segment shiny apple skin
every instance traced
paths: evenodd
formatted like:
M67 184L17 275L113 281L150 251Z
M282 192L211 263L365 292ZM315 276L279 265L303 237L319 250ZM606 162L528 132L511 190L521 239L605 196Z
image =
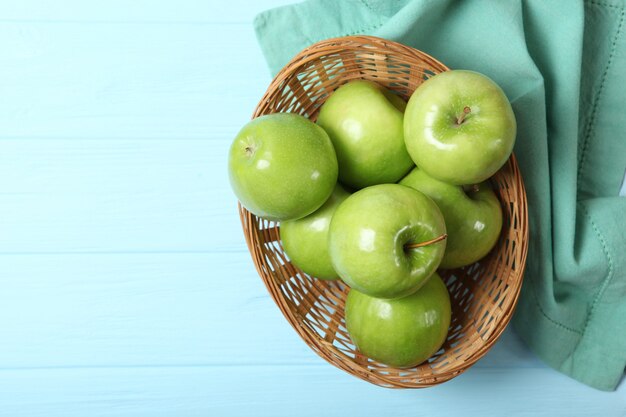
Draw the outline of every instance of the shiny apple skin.
M376 83L365 80L355 80L343 85L333 92L320 109L317 123L326 130L333 143L337 154L339 166L339 182L355 190L377 184L398 182L412 167L413 163L405 147L403 133L403 112L407 104L403 99Z
M324 130L304 117L296 114L288 113L275 113L256 118L244 126L236 137L230 148L228 169L232 188L242 205L255 215L274 221L297 219L309 215L320 207L331 194L337 181L338 169L336 155L330 139Z
M328 246L328 235L330 223L334 213L339 206L350 194L341 185L337 184L333 192L326 202L317 210L304 218L282 222L280 224L280 235L284 250L293 264L306 273L316 278L324 280L333 280L338 278L331 261Z
M503 222L503 217L500 203L488 182L465 187L445 183L431 177L422 170L416 167L399 183L422 192L432 198L440 209L445 219L448 236L445 254L439 267L445 269L462 267L473 263L481 259L489 253L499 238Z
M342 280L351 287L371 296L383 298L397 298L406 296L418 290L436 270L444 254L446 244L445 240L417 248L407 249L406 244L422 243L438 238L446 233L444 218L437 206L431 199L422 193L404 185L394 184L383 184L365 188L351 195L339 206L331 221L329 236L329 249L333 266Z
M448 183L459 185L480 183L492 176L508 159L513 149L516 135L516 121L511 105L501 88L489 78L476 72L463 70L452 70L433 76L416 89L409 101L405 112L404 125L404 136L407 149L416 165L435 178ZM461 123L457 123L466 106L470 110Z
M352 289L347 296L345 308L346 327L353 342L361 353L381 363L398 368L406 368L418 365L426 360L439 350L446 339L451 320L451 305L447 288L436 272L418 291L411 295L400 299L388 300L371 297Z

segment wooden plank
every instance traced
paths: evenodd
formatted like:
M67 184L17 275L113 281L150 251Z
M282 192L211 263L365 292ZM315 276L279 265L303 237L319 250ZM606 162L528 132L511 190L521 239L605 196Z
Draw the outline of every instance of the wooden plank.
M44 0L31 0L27 1L8 1L0 3L0 15L4 21L11 20L44 21L55 21L66 24L73 22L176 22L227 23L249 23L257 13L263 10L291 3L293 0L231 0L227 2L212 0L184 0L170 1L136 0L131 1L121 0L97 1L65 0L61 2L51 2Z
M326 363L306 346L288 324L270 298L247 255L243 253L162 254L41 255L0 255L3 274L2 290L0 294L0 326L3 330L3 341L0 345L0 368L20 369L62 367L115 366L198 365L221 367L235 365L258 364L284 366L296 364L317 365ZM526 367L543 368L542 364L511 334L507 334L476 367Z
M270 81L270 76L256 41L251 25L237 26L222 24L200 25L134 24L125 25L80 23L63 25L39 23L0 23L0 83L2 94L0 102L0 139L35 139L48 138L84 140L91 139L173 139L230 140L250 117Z
M0 357L0 416L179 416L408 415L623 416L626 412L626 384L615 393L596 392L542 365L509 330L487 356L465 374L443 386L423 391L392 391L370 386L321 361L293 332L267 294L247 255L226 173L226 154L232 137L247 120L270 79L249 22L258 11L293 0L167 1L50 2L27 0L0 4L0 201L0 326L3 330Z
M220 254L92 255L2 256L3 284L0 293L0 326L3 330L3 342L0 346L0 368L44 368L48 367L182 365L204 364L222 367L232 363L243 364L260 362L280 364L310 362L317 357L298 338L269 297L249 258L241 254Z
M0 253L134 252L159 251L245 251L245 246L236 204L236 199L230 188L227 172L227 156L230 140L211 141L181 140L95 140L89 141L67 140L0 140Z
M224 367L93 368L38 371L0 371L0 415L28 417L68 417L98 416L102 417L215 416L223 417L242 416L275 417L312 416L343 417L347 415L413 417L417 415L461 415L490 417L515 416L552 417L561 415L571 417L601 416L606 417L622 417L626 411L626 390L623 385L618 393L605 393L591 389L562 375L542 369L520 369L515 372L499 369L487 369L463 375L441 386L422 390L390 390L372 386L330 367L310 366L230 366Z

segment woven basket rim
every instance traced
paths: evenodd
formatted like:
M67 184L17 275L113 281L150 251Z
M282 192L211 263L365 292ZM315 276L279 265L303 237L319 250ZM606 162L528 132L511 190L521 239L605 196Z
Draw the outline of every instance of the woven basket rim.
M520 199L516 200L519 205L520 228L522 231L520 253L521 264L517 266L513 288L497 323L497 327L477 350L458 367L418 381L404 382L384 375L368 373L361 364L356 363L354 359L337 350L333 344L321 339L320 335L302 323L301 319L290 309L280 288L276 281L267 277L271 268L267 263L263 255L263 242L260 238L258 229L250 227L260 220L239 203L238 205L246 242L256 268L270 295L291 326L310 347L321 357L333 365L353 375L372 383L391 388L421 388L436 385L454 378L467 370L486 354L500 337L510 321L518 301L525 270L528 246L528 209L525 189L522 176L515 155L511 155L505 166L511 170L514 185L519 192ZM365 49L372 44L379 44L393 52L410 55L429 65L444 71L450 70L447 66L426 53L390 40L371 36L357 35L352 36L333 38L318 42L304 49L280 70L270 84L255 109L252 118L267 114L265 107L273 93L283 87L286 81L301 68L329 54L329 50L339 51L346 45L355 45Z

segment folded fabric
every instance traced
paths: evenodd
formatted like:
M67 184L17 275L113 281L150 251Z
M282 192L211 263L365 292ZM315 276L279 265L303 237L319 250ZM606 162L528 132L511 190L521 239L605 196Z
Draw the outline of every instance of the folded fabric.
M602 390L614 390L626 367L626 198L618 196L626 167L626 115L625 102L626 68L625 1L607 0L571 1L518 0L498 1L478 0L463 2L451 0L310 0L306 2L263 12L255 19L255 29L271 71L275 73L304 47L322 39L355 34L369 34L397 41L429 53L450 67L476 70L489 76L503 88L512 103L518 122L518 135L515 148L527 189L530 220L530 236L527 268L522 292L514 318L515 329L534 352L551 366L576 379Z

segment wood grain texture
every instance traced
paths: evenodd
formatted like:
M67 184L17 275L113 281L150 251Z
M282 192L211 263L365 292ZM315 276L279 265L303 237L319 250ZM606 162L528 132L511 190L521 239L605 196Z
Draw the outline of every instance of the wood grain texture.
M266 9L294 3L292 0L230 0L226 2L211 0L184 0L170 1L136 0L132 1L122 0L96 1L68 0L61 2L50 2L46 0L27 0L29 1L1 2L0 7L1 20L40 21L59 23L83 22L172 23L226 23L249 24L254 16L259 12Z
M170 139L230 140L244 121L249 119L270 78L255 39L252 25L202 24L114 24L83 22L60 24L37 22L0 23L0 78L2 82L2 99L0 103L1 138L34 139L77 139L82 141L92 139ZM228 82L234 76L237 83Z
M217 140L122 140L0 139L0 176L5 184L0 191L0 253L134 252L243 251L245 246L237 212L236 201L228 182L226 159L230 138L225 137Z
M252 271L253 266L246 253L152 253L13 255L2 255L2 262L7 279L0 294L0 327L4 332L3 342L0 346L0 369L160 366L301 365L323 365L319 358L294 333L273 303L260 280ZM484 361L479 361L475 367L494 368L510 366L541 369L541 363L523 347L515 335L509 331ZM217 275L210 272L218 264L222 273Z
M244 366L198 367L100 368L11 371L0 371L0 416L44 417L125 416L141 417L202 416L236 417L252 415L262 417L322 416L341 417L347 415L412 417L416 415L510 417L552 417L561 415L571 417L623 417L624 399L614 394L592 391L560 374L532 368L508 369L490 369L467 373L441 386L422 390L391 390L378 388L325 365L299 366ZM546 391L546 387L559 387L558 395Z
M294 333L270 299L247 253L226 171L226 153L233 136L248 119L270 80L250 23L255 13L291 0L165 1L53 2L28 0L0 3L0 219L0 327L4 332L0 348L0 417L55 416L221 416L408 415L561 416L626 416L626 384L613 393L601 393L564 377L540 363L509 329L486 357L464 375L437 388L418 391L389 391L357 380L321 361Z

